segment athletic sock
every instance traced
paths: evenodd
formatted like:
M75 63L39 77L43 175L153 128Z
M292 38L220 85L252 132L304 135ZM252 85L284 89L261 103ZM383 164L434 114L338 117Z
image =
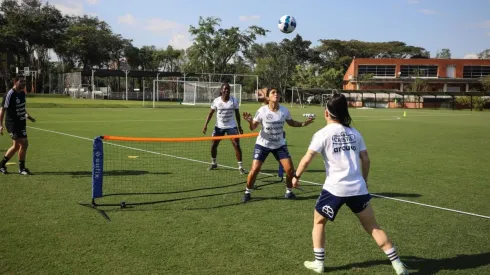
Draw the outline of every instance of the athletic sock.
M384 251L387 256L391 262L393 262L400 261L400 260L396 251L396 248L394 247L390 249L389 249L385 251Z
M19 168L21 171L25 169L25 161L19 161Z
M242 163L240 160L238 163L239 169L242 169L243 168Z
M3 156L5 157L0 161L0 167L5 167L7 162L8 162L10 158L6 157L8 156Z
M289 194L287 193L292 193L292 188L287 188L286 193Z
M324 264L325 253L325 249L323 248L314 248L315 261L319 263Z
M215 165L217 164L217 159L216 158L212 158L212 164Z

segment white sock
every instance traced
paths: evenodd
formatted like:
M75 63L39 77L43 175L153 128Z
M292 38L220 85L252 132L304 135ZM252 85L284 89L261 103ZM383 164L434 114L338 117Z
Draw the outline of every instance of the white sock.
M252 190L253 189L249 189L248 186L245 191L245 194L250 194Z
M392 263L395 262L401 262L396 251L396 248L394 247L385 251L384 252Z
M243 168L242 163L240 160L238 163L239 169Z
M291 188L287 188L286 192L287 194L292 193L292 189Z
M325 253L325 249L323 248L314 248L315 261L319 264L324 264Z
M215 165L217 164L217 162L216 158L212 158L212 164Z

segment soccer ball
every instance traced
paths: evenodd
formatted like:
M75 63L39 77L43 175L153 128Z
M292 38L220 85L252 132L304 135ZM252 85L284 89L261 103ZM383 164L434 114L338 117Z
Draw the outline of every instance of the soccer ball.
M278 25L279 30L284 33L291 33L295 30L296 26L296 21L294 17L289 15L285 15L280 18Z

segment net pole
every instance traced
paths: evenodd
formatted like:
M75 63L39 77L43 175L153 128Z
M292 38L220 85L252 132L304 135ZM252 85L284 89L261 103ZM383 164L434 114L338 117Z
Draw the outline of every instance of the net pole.
M153 108L155 108L155 85L153 85L152 102L153 100Z
M197 85L194 85L194 106L196 104L197 90Z
M128 97L128 72L130 71L126 70L125 73L126 77L125 75L126 87L126 101Z

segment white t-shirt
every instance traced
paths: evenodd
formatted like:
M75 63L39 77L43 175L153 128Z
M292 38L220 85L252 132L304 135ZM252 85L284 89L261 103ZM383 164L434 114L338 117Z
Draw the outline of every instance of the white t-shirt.
M362 176L362 168L359 153L367 149L362 136L356 129L347 127L337 123L332 123L321 129L315 133L310 144L309 149L314 151L322 155L325 164L326 178L323 188L335 196L344 197L368 194L366 183Z
M257 144L270 149L276 149L286 144L283 136L284 130L284 125L286 120L292 120L290 113L288 109L282 106L280 106L278 111L274 112L270 110L268 104L258 109L255 115L253 120L261 123L261 130L257 138L256 144Z
M228 129L237 127L237 124L235 120L235 110L239 108L239 103L234 97L230 96L229 100L226 102L223 101L221 97L216 97L210 107L217 112L216 127L223 129Z

